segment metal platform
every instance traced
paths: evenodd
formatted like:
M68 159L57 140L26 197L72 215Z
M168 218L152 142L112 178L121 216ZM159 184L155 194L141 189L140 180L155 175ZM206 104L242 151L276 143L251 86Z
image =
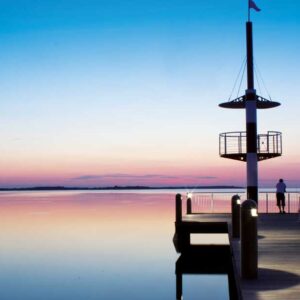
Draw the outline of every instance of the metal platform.
M239 97L231 101L225 102L218 105L223 108L238 109L245 109L246 95ZM264 98L260 96L256 96L256 105L257 109L265 109L272 108L282 105L278 102L272 101Z
M240 132L231 132L221 133L219 136L219 153L221 157L242 161L246 162L247 158L247 148L246 144L247 140L247 136L245 131ZM272 158L277 157L282 155L282 136L281 132L273 131L269 131L265 134L261 134L257 135L257 155L258 161L266 160Z

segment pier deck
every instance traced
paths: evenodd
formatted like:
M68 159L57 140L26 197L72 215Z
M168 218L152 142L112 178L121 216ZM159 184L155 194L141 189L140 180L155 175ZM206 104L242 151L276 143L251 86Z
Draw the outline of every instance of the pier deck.
M300 300L300 224L297 214L260 214L258 220L258 280L241 280L241 289L244 300L277 300ZM230 228L231 218L231 214L194 214L183 217L183 221L218 222L228 222ZM237 271L240 272L240 241L237 239L231 239Z

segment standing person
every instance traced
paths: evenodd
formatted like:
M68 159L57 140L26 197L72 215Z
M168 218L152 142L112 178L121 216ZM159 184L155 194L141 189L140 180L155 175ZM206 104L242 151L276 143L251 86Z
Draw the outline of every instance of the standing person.
M277 205L279 209L279 213L285 213L285 209L284 211L285 205L285 198L286 186L283 180L284 179L279 179L279 181L276 185L276 193Z

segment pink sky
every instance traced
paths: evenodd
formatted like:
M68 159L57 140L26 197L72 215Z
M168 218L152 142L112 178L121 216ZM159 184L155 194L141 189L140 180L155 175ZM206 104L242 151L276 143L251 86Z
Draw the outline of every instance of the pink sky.
M72 165L58 164L42 165L32 164L29 160L21 166L17 164L14 168L6 169L2 169L0 175L0 187L45 186L84 186L91 187L95 186L134 185L159 186L206 186L225 185L246 186L246 163L223 159L217 157L214 164L210 162L206 165L199 162L181 163L175 163L175 161L173 166L170 162L164 164L158 162L150 164L150 163L123 164L118 165L112 164L96 165L92 166L77 162L77 164ZM259 163L259 183L260 187L273 187L279 178L284 178L288 186L293 187L297 187L299 183L298 178L298 170L299 164L291 163L282 163L287 160L283 157Z

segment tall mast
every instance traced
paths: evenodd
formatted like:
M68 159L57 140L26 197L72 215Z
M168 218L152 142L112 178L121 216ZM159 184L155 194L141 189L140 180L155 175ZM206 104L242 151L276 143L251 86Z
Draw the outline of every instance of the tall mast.
M253 90L254 88L254 82L253 63L253 46L252 27L252 23L253 22L249 21L247 22L246 23L246 33L247 53L247 87L248 91L249 89Z
M281 132L275 131L269 131L265 134L257 134L257 109L267 109L277 107L281 103L266 99L261 96L257 95L254 85L253 45L252 23L250 20L250 8L260 12L253 0L248 0L248 20L246 24L247 68L247 88L244 95L232 100L219 104L220 107L234 109L246 109L246 132L224 132L219 135L219 153L221 157L247 162L247 198L258 202L258 161L274 158L282 155L282 136Z
M256 91L254 88L253 56L253 47L252 26L252 22L248 21L246 23L246 31L247 53L247 88L245 98L246 118L246 122L247 150L246 158L247 166L247 199L251 199L257 202L258 200L258 170L257 147L257 122Z

